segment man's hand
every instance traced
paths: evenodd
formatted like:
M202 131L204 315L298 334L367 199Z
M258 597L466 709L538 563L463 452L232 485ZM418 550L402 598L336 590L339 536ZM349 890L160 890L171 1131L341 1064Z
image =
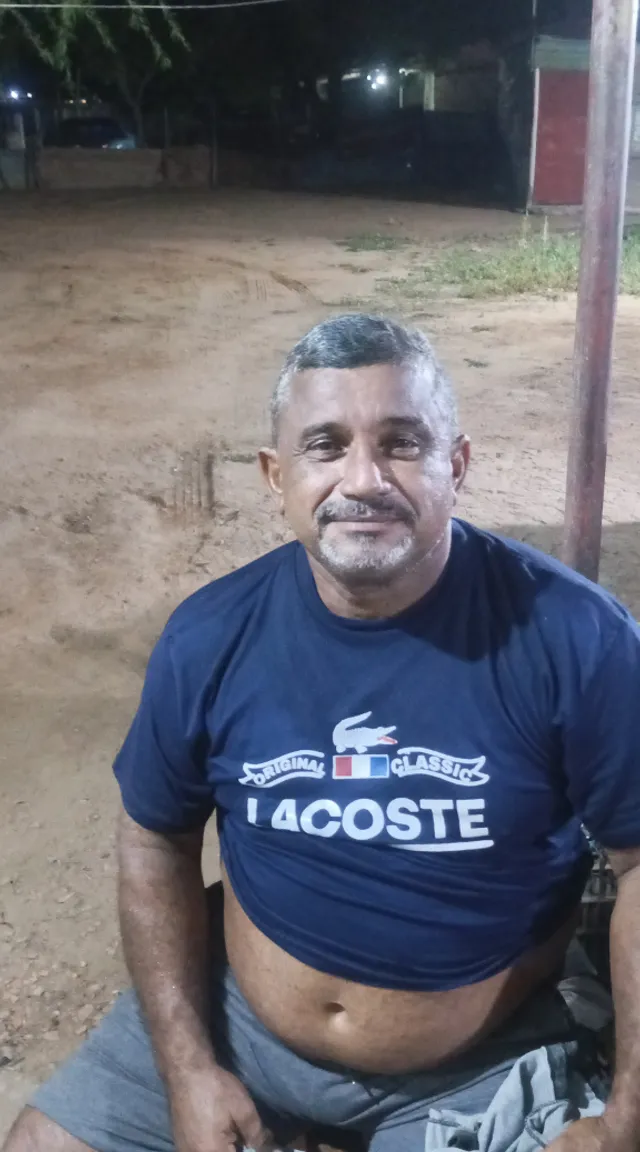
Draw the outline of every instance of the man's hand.
M170 1085L170 1099L174 1133L177 1152L235 1152L239 1144L259 1152L273 1152L274 1146L273 1136L264 1127L252 1099L241 1083L231 1074L214 1065L212 1070L187 1074L177 1083Z
M609 1122L606 1113L602 1117L585 1119L573 1124L559 1137L548 1146L548 1152L636 1152L639 1147L638 1137L630 1138Z

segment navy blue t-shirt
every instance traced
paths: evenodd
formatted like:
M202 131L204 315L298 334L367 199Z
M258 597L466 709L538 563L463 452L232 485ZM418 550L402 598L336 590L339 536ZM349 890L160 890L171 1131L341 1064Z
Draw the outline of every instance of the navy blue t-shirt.
M640 631L626 610L605 592L536 550L454 522L451 558L437 586L412 608L389 620L359 621L336 617L321 603L303 547L292 543L205 587L177 609L151 656L139 710L115 766L125 808L139 825L164 834L200 828L216 810L224 866L241 906L262 932L293 956L315 969L358 982L388 988L443 990L481 981L505 969L560 927L580 898L590 864L584 829L611 850L640 846Z

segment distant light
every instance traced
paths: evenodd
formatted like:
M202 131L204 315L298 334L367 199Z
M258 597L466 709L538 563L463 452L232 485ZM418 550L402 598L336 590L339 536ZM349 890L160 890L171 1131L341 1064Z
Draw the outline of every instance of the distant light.
M387 87L388 79L385 75L384 77L377 77L371 82L370 87L372 91L379 91Z
M389 77L388 72L382 69L377 69L374 74L369 74L367 79L370 83L370 86L373 91L377 91L387 86L389 82Z
M81 105L85 105L87 104L87 100L85 98L81 99Z
M9 92L9 97L14 100L18 100L20 99L20 95L19 91L15 89L11 89Z
M33 94L31 92L27 92L26 96L27 96L28 99L32 99L33 98Z

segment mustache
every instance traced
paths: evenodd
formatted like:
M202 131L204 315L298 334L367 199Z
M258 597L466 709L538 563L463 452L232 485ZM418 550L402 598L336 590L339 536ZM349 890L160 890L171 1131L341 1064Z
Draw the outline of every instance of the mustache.
M415 514L407 505L382 497L369 499L365 501L352 500L331 496L316 511L316 520L320 526L337 521L369 521L378 519L385 520L398 520L410 525L415 524Z

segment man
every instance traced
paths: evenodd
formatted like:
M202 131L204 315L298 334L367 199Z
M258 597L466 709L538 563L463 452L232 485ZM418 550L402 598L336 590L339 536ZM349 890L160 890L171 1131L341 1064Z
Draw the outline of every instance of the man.
M449 382L424 336L381 318L348 315L317 326L290 354L273 398L273 446L261 452L262 470L298 540L199 591L175 612L151 657L139 711L115 765L123 800L119 844L119 901L124 948L135 988L18 1118L5 1152L172 1152L227 1152L239 1144L265 1150L318 1123L360 1132L372 1152L415 1152L453 1146L496 1152L553 1145L554 1152L627 1152L640 1146L640 716L640 633L628 613L605 592L533 550L450 519L470 459ZM591 861L584 827L607 849L620 882L611 940L617 1031L617 1075L605 1109L580 1073L573 1026L554 991ZM203 828L216 810L223 863L224 911L208 906L200 865Z

